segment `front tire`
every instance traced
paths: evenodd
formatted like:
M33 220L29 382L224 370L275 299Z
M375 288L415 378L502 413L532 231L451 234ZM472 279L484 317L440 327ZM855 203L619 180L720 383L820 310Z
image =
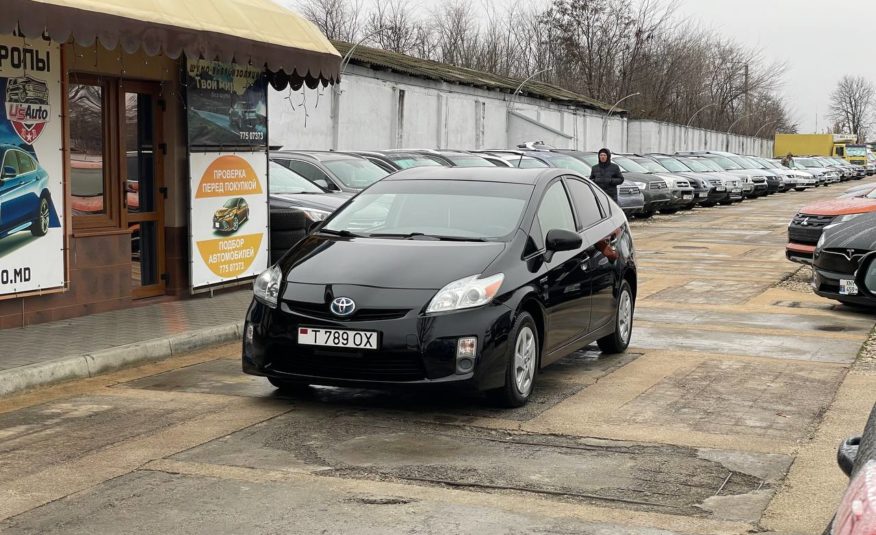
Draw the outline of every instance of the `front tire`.
M45 195L40 198L38 211L36 219L31 222L30 229L32 235L38 237L43 236L48 232L50 221L50 209L48 197Z
M529 313L521 312L516 320L509 339L513 342L509 345L506 363L505 385L498 389L491 391L490 395L494 401L502 406L510 408L523 406L528 400L532 393L540 359L540 345L535 321Z
M633 324L634 308L635 304L632 292L628 282L623 280L617 302L615 328L613 333L596 341L603 353L612 354L621 353L625 352L629 345L632 333Z
M240 226L240 222L237 216L236 215L233 219L232 224L232 231L235 232L240 229L239 228Z

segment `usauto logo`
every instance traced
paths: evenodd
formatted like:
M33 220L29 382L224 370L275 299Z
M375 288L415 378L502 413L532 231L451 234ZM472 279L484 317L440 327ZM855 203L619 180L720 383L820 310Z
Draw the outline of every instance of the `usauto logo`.
M337 316L343 317L351 315L356 310L356 304L351 298L345 297L338 297L333 300L330 306L331 312Z
M18 136L27 144L32 144L40 137L46 124L51 120L51 109L49 105L49 91L46 82L28 76L17 78L9 78L6 82L5 107L6 116Z

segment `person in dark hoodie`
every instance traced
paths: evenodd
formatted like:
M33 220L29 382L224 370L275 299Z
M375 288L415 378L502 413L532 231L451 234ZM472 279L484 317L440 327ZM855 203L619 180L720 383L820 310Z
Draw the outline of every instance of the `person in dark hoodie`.
M606 192L613 200L617 201L617 186L624 182L624 178L618 165L611 162L611 153L609 149L603 148L598 152L599 163L592 167L590 179Z

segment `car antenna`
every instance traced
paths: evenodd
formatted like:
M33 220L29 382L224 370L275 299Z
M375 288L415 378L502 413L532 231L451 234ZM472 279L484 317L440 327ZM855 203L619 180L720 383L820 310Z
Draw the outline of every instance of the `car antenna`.
M518 168L521 168L523 157L524 155L521 151L520 156L518 163Z

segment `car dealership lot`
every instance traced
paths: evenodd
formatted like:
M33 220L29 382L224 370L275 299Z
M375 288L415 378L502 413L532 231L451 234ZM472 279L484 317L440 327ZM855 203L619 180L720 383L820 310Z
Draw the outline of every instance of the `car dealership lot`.
M783 257L788 222L801 204L838 195L838 188L818 189L631 223L639 257L639 291L632 344L626 355L602 356L594 349L579 352L544 370L529 405L514 410L498 409L479 399L432 393L394 393L315 387L304 397L282 397L264 379L241 374L239 344L218 347L163 362L0 400L0 533L221 532L464 532L677 533L745 533L755 528L782 533L816 533L827 523L846 483L833 458L838 441L860 430L876 397L876 372L853 365L874 325L874 317L829 302L797 286L778 283L799 269Z

